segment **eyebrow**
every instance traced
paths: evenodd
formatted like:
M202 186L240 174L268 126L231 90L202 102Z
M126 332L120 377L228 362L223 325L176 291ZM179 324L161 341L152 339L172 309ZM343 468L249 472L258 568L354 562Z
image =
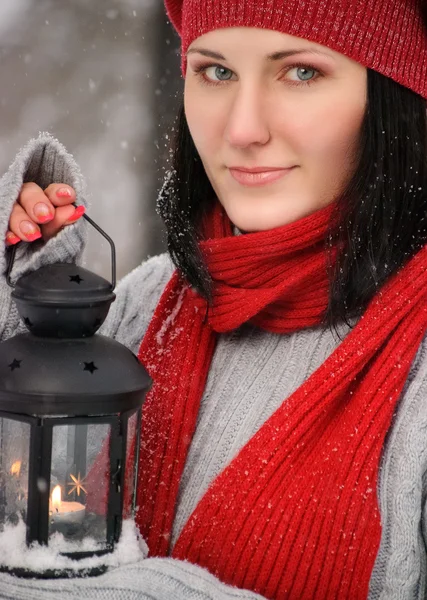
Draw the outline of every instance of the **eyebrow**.
M311 54L323 56L329 58L334 58L330 54L314 49L291 49L286 51L281 51L275 52L266 56L267 60L271 62L277 61L292 56L303 54ZM198 53L209 58L220 60L227 60L222 54L209 50L202 48L192 48L187 51L187 55L195 53Z

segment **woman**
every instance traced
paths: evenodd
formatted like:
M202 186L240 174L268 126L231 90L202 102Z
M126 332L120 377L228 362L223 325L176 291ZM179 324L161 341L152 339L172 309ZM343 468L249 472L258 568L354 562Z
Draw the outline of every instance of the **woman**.
M426 292L427 288L427 122L427 37L421 21L421 8L413 0L337 1L167 0L168 14L182 37L182 66L185 88L173 170L163 188L158 205L168 231L169 250L177 271L166 256L154 257L124 279L103 331L135 350L155 381L144 408L138 490L137 522L153 556L140 564L132 590L135 598L285 598L300 599L425 598L427 565L424 519L427 434ZM23 235L22 220L34 225L31 234L50 240L35 252L22 243L19 272L56 259L74 260L80 246L79 227L59 229L79 216L69 204L82 198L81 184L66 153L44 137L20 155L10 173L4 231L11 210L8 243L32 240ZM80 596L100 597L118 574L111 573L93 581L60 585ZM19 322L4 291L4 338L16 331ZM65 176L47 175L43 161L58 152ZM12 186L24 171L27 184L13 208ZM42 202L51 218L47 225L36 216L35 207ZM51 582L38 585L44 598L59 586ZM33 151L42 145L46 149L43 160ZM33 176L41 164L42 179Z

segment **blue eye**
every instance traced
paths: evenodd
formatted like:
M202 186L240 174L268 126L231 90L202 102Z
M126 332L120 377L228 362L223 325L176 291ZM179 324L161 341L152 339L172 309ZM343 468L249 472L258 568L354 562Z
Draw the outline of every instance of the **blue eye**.
M222 81L226 81L230 79L232 76L232 71L229 69L225 68L221 66L213 66L215 67L210 67L215 69L215 77L219 79L218 80Z
M229 69L222 66L218 64L201 64L203 65L194 66L193 69L194 73L200 80L204 84L214 86L219 86L223 83L230 81L234 77L234 72ZM212 71L212 73L208 72Z
M314 69L303 67L299 67L297 70L297 74L298 78L302 81L306 81L310 80L314 78L317 71Z
M230 81L236 80L235 72L219 64L203 64L193 67L194 74L198 77L203 84L214 86L221 86L222 83L226 83ZM300 86L307 86L317 81L323 74L316 68L309 65L294 64L286 68L285 74L280 80L286 80L289 85Z
M316 82L323 75L317 68L307 65L296 64L288 67L283 78L289 85L300 86L306 86Z

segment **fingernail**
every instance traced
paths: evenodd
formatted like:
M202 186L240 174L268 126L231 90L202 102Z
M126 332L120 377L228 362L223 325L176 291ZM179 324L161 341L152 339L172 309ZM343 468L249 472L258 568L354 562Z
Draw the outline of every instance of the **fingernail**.
M36 228L34 224L28 221L22 221L20 224L20 229L25 236L27 240L31 242L41 237L41 232Z
M39 232L37 232L33 234L26 234L26 237L29 242L32 242L36 240L41 238L42 236L41 232L37 231Z
M86 210L84 206L80 205L75 209L75 210L72 216L68 219L67 223L72 223L76 221L80 218L82 217Z
M10 245L14 245L21 241L21 238L11 232L9 232L6 236L6 242Z
M40 202L35 205L33 210L34 214L38 220L42 223L46 223L52 220L54 217L48 205L44 203Z
M70 198L72 197L72 193L70 189L68 188L59 188L56 193L57 197L62 198Z

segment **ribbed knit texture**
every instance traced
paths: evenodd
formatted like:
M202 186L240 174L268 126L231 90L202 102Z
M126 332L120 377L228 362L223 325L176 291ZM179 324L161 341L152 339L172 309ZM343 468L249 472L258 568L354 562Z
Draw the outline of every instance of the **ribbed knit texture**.
M290 335L271 334L250 326L243 326L237 331L219 336L198 418L197 429L192 441L181 483L174 529L174 542L191 513L215 476L223 469L272 413L334 350L339 341L330 331L319 328L303 330ZM426 587L426 549L425 520L422 516L423 500L426 496L427 436L427 351L425 343L414 363L389 436L385 445L378 492L381 505L382 539L370 585L369 600L424 600ZM133 567L123 567L101 577L75 581L23 581L0 573L0 599L5 600L56 600L60 597L69 600L171 600L218 600L224 598L243 600L261 597L250 592L227 586L201 568L178 560L161 558L144 560ZM161 255L148 260L122 280L117 289L117 300L113 304L101 333L119 340L136 352L159 298L173 271L169 256ZM0 305L0 324L7 319L8 306ZM46 252L43 260L48 261L52 256Z
M341 53L411 89L427 99L427 37L419 10L421 0L211 0L165 0L166 8L170 18L182 39L182 73L186 73L186 53L189 46L196 38L212 30L225 27L257 27L275 30L319 43Z
M0 600L7 600L264 600L261 596L249 591L239 590L225 585L205 570L186 562L169 559L153 559L144 560L134 565L126 565L108 572L98 577L87 578L51 580L28 580L15 578L0 572Z
M29 141L18 153L7 172L0 178L0 240L5 240L10 214L14 203L24 182L34 182L44 189L51 183L59 182L71 185L76 191L77 203L87 205L87 190L81 173L71 154L69 154L61 143L48 133L41 133L38 137ZM19 244L12 276L13 282L24 273L36 269L45 264L47 255L51 262L65 262L80 261L86 236L86 227L82 222L65 228L60 234L45 244L38 242L31 244ZM0 285L0 330L6 338L22 330L26 330L21 323L15 304L11 302L10 289L7 285ZM0 273L4 273L7 265L7 256L5 252L0 252Z
M338 335L328 329L306 329L291 335L269 334L247 323L232 332L219 336L199 412L197 428L191 444L181 481L172 535L172 548L176 542L187 521L211 483L232 460L263 424L280 406L285 398L289 397L328 357L340 342ZM341 339L349 332L347 327L340 330Z
M210 487L197 506L176 542L172 556L204 566L225 582L258 592L269 598L365 598L381 535L376 493L379 463L384 440L414 357L427 326L425 299L427 249L423 249L376 297L354 330L316 372L272 415ZM138 523L153 555L165 555L168 551L179 485L215 345L215 331L228 331L251 318L263 329L285 332L305 326L301 317L295 321L298 294L305 298L313 292L311 267L323 250L309 254L326 232L325 210L282 229L239 237L222 237L230 233L219 210L212 219L215 238L201 244L218 289L213 310L208 311L208 323L199 298L175 275L165 290L139 352L155 382L144 407L138 498ZM290 287L287 262L293 241L298 259L291 268L297 274ZM319 313L317 305L305 315L306 326L312 325L310 318ZM279 263L282 250L282 280L275 268ZM305 247L295 245L306 234Z

